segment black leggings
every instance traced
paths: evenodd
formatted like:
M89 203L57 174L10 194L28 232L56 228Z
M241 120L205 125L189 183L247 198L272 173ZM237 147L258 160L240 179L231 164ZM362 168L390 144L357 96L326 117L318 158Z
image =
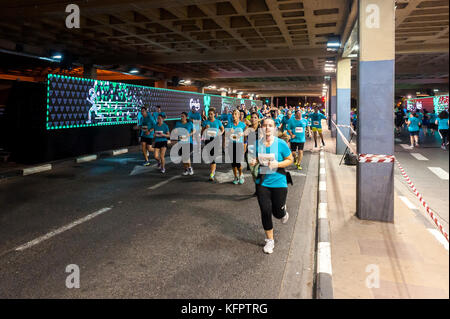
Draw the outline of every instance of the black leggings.
M278 220L284 217L286 213L286 207L285 209L287 194L287 188L270 188L256 184L256 190L259 206L260 206L262 222L264 230L267 231L273 229L272 218L272 213Z
M440 136L441 134L442 141L442 145L445 145L447 141L448 143L449 130L447 129L441 129L440 131L439 129Z
M229 147L231 148L232 154L232 168L236 168L240 169L241 167L241 162L243 158L242 158L244 155L244 144L242 143L231 142Z

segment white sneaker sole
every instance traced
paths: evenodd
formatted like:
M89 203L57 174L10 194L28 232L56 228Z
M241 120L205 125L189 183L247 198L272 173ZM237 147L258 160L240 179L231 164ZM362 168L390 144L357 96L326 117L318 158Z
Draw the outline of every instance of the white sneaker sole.
M287 223L289 219L289 215L287 211L285 217L283 217L281 221L283 223L281 224L286 224Z

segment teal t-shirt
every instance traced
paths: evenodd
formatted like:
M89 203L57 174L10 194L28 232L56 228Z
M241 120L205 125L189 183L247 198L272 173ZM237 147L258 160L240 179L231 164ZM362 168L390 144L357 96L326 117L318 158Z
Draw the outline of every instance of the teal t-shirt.
M178 121L175 126L176 129L183 129L187 131L179 130L177 130L177 134L178 134L180 140L178 141L181 143L193 143L193 141L192 136L189 137L185 134L192 134L193 130L193 124L192 122L188 122L184 124L180 121Z
M420 120L416 117L411 117L408 119L410 122L410 123L408 127L408 131L411 132L415 132L420 130L419 126Z
M429 121L431 124L435 124L437 118L437 114L435 113L428 113Z
M153 119L150 115L147 115L147 117L142 116L138 125L141 126L147 126L149 130L150 129L154 128L155 123ZM145 135L145 131L143 130L141 130L141 135L139 136L152 139L154 136L154 131L152 131L148 134L150 135Z
M167 126L168 125L164 123L160 126L157 124L154 125L155 137L155 142L163 142L169 140L165 137L159 137L157 133L160 132L161 132L164 134L170 133L169 132L169 127Z
M231 123L229 123L227 130L231 131L232 129L233 131L234 132L230 134L230 138L232 142L237 143L242 143L244 142L244 138L242 134L242 136L239 136L239 133L243 133L245 131L246 127L245 123L241 122L237 122L239 123L236 125L231 121Z
M306 141L305 134L305 130L308 124L308 123L306 119L302 119L298 120L294 118L289 123L288 130L294 134L295 134L295 138L294 138L290 140L291 142L300 143L305 143Z
M310 113L311 125L312 127L321 129L322 128L322 124L321 123L322 119L326 119L326 116L321 113L312 113L311 115Z
M232 114L226 114L224 113L220 115L219 120L221 121L225 128L231 127L230 126L230 122L232 122Z
M287 157L291 155L291 151L287 143L283 140L274 136L274 142L269 147L265 147L263 139L258 141L258 159L261 164L269 159L274 159L279 162L281 162ZM263 181L262 186L270 188L288 188L286 176L282 174L275 171L271 171L266 167L260 166L260 170L261 174L266 173L266 175ZM256 181L257 184L261 183L259 177Z
M292 114L289 118L287 115L283 117L282 122L284 131L288 130L289 122L295 118Z
M219 135L219 130L221 126L223 129L223 125L221 121L217 119L214 120L214 122L212 122L208 119L202 123L202 125L203 127L210 126L206 131L206 136L209 138L214 138Z
M438 119L438 130L444 130L449 129L449 125L448 123L449 119L448 118L446 119Z

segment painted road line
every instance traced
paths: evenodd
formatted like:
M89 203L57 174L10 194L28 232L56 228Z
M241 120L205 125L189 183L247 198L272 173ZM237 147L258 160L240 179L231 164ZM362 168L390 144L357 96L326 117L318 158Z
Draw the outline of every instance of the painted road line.
M181 175L176 175L178 176L174 176L166 180L156 184L155 185L148 188L148 190L154 190L172 181L173 180L174 180L181 177Z
M326 191L326 182L324 181L320 181L319 184L319 191Z
M411 149L411 146L407 144L400 144L401 147L405 149Z
M23 176L29 175L41 172L50 170L52 169L52 165L50 164L44 164L46 165L42 165L28 168L23 169Z
M443 180L449 180L449 175L446 171L439 167L428 167L433 173Z
M449 244L448 242L442 234L436 229L434 229L428 228L427 230L442 244L447 251L449 251Z
M324 168L320 168L319 174L321 175L325 175L326 173L326 169Z
M106 207L108 208L103 208L91 214L84 217L73 222L72 223L50 232L27 243L16 248L15 251L22 251L29 248L34 246L55 236L60 234L74 227L94 218L112 209L112 207Z
M418 160L423 161L428 161L428 158L427 158L421 154L419 153L410 153L412 156Z
M405 196L399 196L400 199L405 203L407 207L413 210L418 209L418 208L411 203Z
M81 163L97 160L97 155L90 155L86 156L80 157L76 159L76 163Z
M320 273L326 273L331 275L332 273L331 256L331 249L330 242L319 242L318 245L318 257L317 272Z
M319 203L318 216L319 219L324 219L328 218L327 215L327 203Z
M128 153L128 149L126 148L122 149L114 150L112 152L113 157L114 156L122 154Z

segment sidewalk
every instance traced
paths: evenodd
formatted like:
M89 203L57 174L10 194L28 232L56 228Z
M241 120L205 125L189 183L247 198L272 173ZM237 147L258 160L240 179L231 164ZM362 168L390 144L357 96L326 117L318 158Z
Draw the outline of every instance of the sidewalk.
M399 197L397 186L395 196L395 218L394 224L361 220L356 217L356 166L338 165L342 155L335 155L335 140L331 138L329 129L324 128L327 178L328 204L331 235L331 252L332 260L334 297L338 299L345 298L379 299L377 298L449 298L449 251L427 229L424 219L423 214L412 211ZM368 288L366 282L376 284L376 275L377 269L379 274L379 288Z

